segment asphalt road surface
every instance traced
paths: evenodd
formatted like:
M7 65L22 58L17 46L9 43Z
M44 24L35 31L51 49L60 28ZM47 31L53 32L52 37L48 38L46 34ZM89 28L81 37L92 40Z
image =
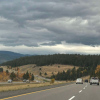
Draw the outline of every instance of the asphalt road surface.
M25 94L19 95L4 99L0 99L1 100L100 100L100 86L96 85L89 85L89 83L85 83L83 84L71 84L67 85L54 88L42 90L36 92L32 92Z

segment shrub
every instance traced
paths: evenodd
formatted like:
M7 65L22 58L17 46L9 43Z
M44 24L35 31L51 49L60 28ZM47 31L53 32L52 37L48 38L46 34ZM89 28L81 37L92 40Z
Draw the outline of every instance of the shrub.
M60 68L60 66L57 67Z
M38 69L41 70L41 68Z
M45 75L47 75L46 71L44 74Z
M9 72L7 69L6 71L7 75Z
M52 78L50 83L54 84L53 83L56 81L54 80L56 79Z

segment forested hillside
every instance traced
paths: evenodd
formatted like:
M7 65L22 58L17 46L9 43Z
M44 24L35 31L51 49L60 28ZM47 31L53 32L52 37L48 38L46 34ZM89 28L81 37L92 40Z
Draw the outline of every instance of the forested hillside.
M100 55L86 55L72 54L56 54L52 55L44 55L32 56L22 57L18 59L6 62L7 63L3 63L0 65L9 65L13 67L14 67L30 64L36 64L38 66L48 65L57 64L73 65L76 66L85 67L96 68L97 65L100 64Z
M76 78L77 78L89 75L90 73L90 77L91 75L92 77L90 68L87 68L81 67L76 70L75 66L73 69L69 69L67 72L63 71L64 72L59 72L55 75L52 75L51 78L55 78L57 80L76 80Z
M22 57L18 59L11 61L5 62L7 63L3 63L0 65L4 66L5 65L13 67L18 67L23 65L32 64L36 64L36 66L40 66L47 65L49 67L48 65L58 64L67 65L79 66L79 69L76 70L75 66L71 71L70 69L66 72L64 71L59 73L59 71L57 75L52 75L51 79L52 78L54 78L58 80L74 80L78 77L87 76L87 75L94 76L96 75L95 72L97 65L99 65L100 63L100 55L88 55L72 54L55 54L53 55L44 55L32 56Z

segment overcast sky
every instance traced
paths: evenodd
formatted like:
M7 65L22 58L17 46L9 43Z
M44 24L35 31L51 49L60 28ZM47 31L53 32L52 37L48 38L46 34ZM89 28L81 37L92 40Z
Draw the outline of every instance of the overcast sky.
M93 54L100 54L100 1L98 0L0 0L0 50L12 51L15 52L25 54L45 54L64 53L68 53Z

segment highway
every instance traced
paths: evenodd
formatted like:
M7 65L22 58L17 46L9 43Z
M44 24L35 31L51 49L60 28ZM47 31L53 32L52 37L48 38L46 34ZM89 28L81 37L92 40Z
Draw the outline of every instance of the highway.
M23 84L27 82L14 82L10 83L6 82L0 82L0 85L9 84ZM32 83L37 83L35 82L29 82Z
M89 83L79 84L74 84L76 83L72 84L71 84L63 86L53 88L49 89L42 90L33 92L25 93L27 94L22 94L10 97L4 99L0 99L1 100L100 100L100 86L94 85L89 85Z

